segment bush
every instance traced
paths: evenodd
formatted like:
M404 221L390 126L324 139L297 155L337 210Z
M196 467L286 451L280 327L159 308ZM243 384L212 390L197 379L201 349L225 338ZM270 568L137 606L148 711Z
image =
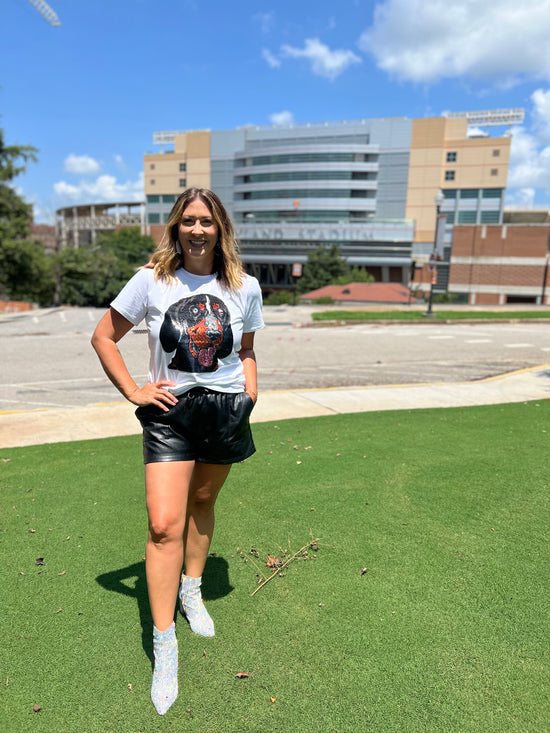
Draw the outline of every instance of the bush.
M312 302L315 304L323 305L330 304L334 304L334 300L332 297L328 296L324 296L315 299L314 298Z
M458 295L453 293L446 292L444 293L434 294L433 299L433 303L455 303L458 299Z
M282 290L273 292L264 299L264 305L279 305L292 304L294 301L294 296L292 292L287 290Z

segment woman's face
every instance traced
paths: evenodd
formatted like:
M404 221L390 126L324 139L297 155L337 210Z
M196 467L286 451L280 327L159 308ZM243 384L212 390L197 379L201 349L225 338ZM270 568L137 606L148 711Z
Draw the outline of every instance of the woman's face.
M178 237L182 250L185 269L195 274L208 274L212 273L214 257L214 248L218 240L219 229L210 210L202 200L196 198L184 209L178 229Z

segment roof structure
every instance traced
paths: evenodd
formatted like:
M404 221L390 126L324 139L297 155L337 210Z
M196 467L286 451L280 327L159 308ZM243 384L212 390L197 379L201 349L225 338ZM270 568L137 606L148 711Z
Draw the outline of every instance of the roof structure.
M375 303L408 304L412 297L409 288L399 283L377 283L351 283L344 285L328 285L309 292L301 296L301 300L314 300L325 297L330 297L336 302Z

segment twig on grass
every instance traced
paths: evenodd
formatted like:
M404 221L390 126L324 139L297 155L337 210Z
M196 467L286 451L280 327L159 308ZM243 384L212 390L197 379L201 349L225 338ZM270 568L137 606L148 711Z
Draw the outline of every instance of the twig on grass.
M271 576L266 579L252 592L251 596L253 596L271 580L275 577L280 574L281 570L287 566L294 560L301 556L310 547L314 544L318 542L318 539L309 542L301 548L295 553L279 567L275 571Z

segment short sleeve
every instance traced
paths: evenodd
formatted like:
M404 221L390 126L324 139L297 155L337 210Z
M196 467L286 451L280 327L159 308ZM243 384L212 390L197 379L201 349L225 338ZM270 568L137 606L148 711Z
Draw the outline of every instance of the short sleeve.
M245 313L243 321L243 333L247 333L256 331L262 329L264 325L262 314L262 293L258 282L256 278L248 276L246 283L247 288Z
M116 297L111 303L110 306L118 312L135 326L144 318L147 312L148 304L149 283L152 275L152 270L142 269L137 272L128 282Z

